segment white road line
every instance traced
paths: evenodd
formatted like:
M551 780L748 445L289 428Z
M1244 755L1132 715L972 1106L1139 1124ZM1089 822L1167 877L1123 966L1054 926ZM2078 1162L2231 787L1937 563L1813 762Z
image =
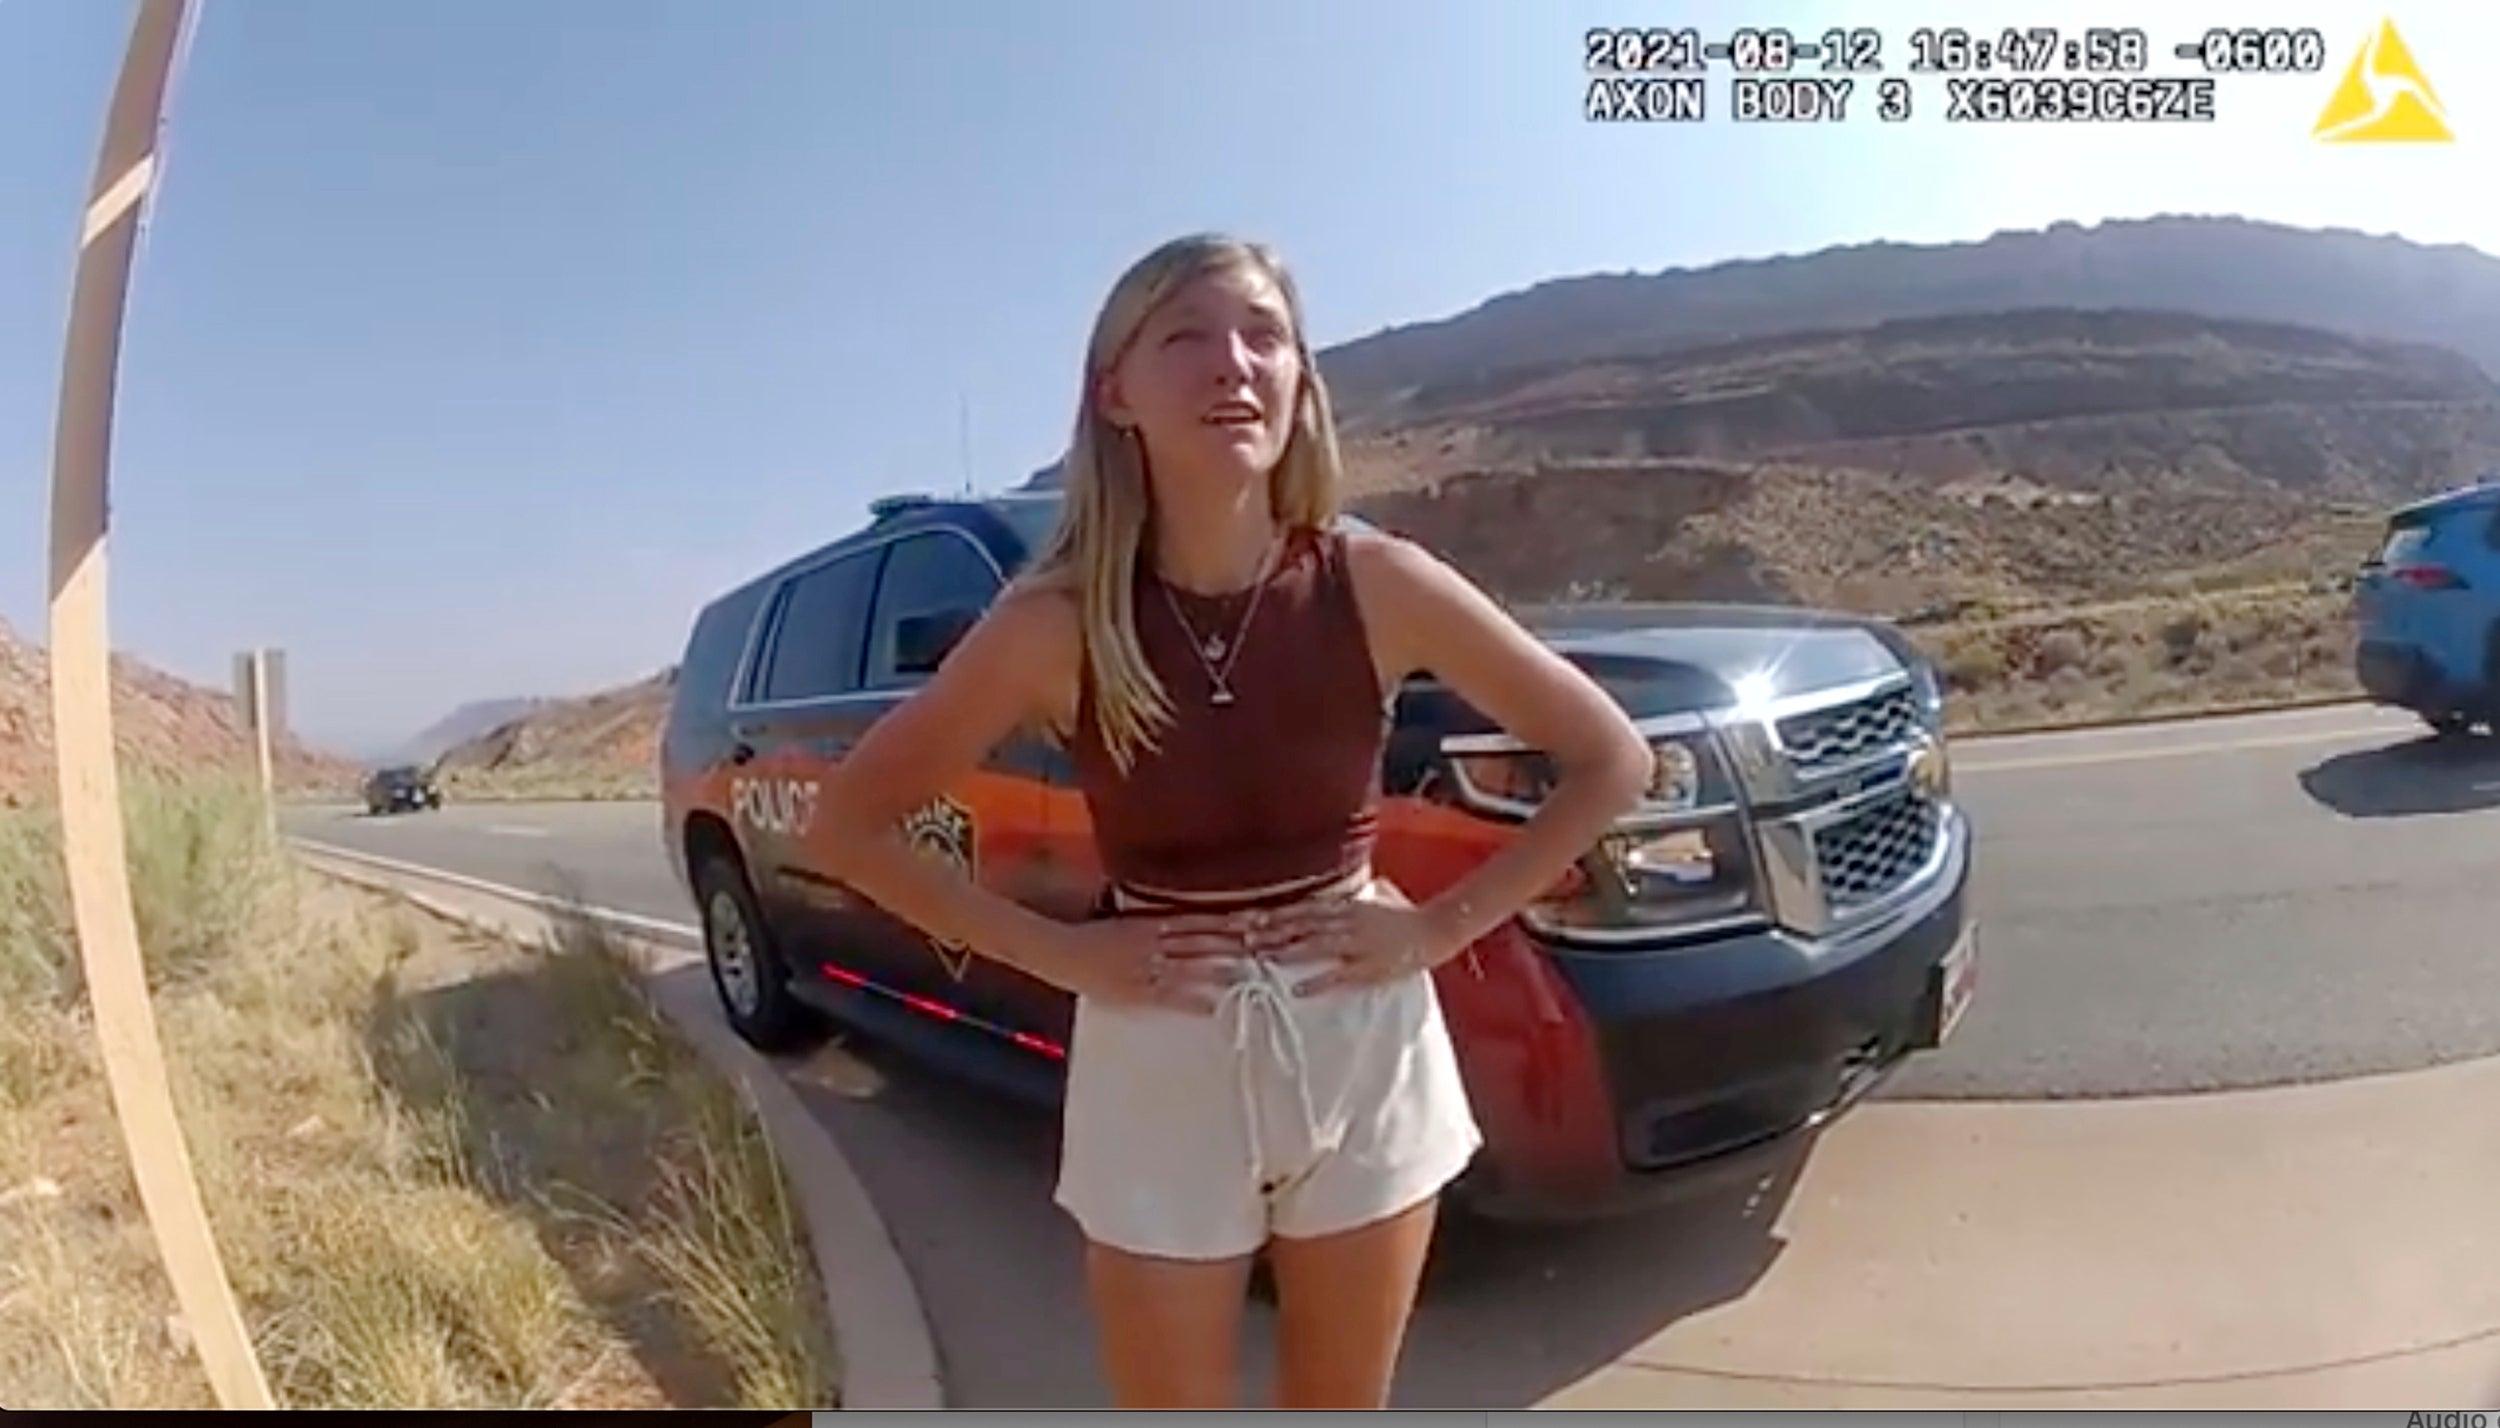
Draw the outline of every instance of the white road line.
M576 902L508 885L300 837L291 839L298 847L313 853L429 881L511 899L547 911L587 915L591 918L648 934L700 943L701 930L693 925L648 917L584 902Z
M505 824L487 825L484 831L489 834L512 837L544 839L551 836L549 830L533 826Z
M1955 759L1954 771L1957 775L2090 766L2341 742L2358 742L2384 738L2399 730L2393 726L2381 729L2345 729L2276 736L2167 745L1989 761Z
M2265 731L2325 732L2330 727L2358 733L2406 726L2412 721L2400 712L2376 706L2349 703L2178 717L2149 718L2132 722L2042 728L2016 732L1968 731L1957 735L1957 742L1969 747L2018 748L2033 745L2062 745L2080 742L2146 742L2204 731L2237 728L2250 737L2271 737Z

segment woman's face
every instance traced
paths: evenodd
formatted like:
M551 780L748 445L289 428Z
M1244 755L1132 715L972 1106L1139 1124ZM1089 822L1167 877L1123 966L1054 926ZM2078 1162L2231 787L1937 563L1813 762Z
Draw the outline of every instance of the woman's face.
M1232 264L1194 279L1174 291L1146 320L1105 383L1104 411L1113 422L1136 427L1159 479L1234 479L1265 476L1281 458L1290 437L1302 371L1287 304L1276 284L1254 264Z

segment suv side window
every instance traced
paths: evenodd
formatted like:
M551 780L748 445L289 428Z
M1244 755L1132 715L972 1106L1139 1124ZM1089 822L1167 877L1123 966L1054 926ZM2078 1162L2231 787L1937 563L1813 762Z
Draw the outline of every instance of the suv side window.
M857 689L867 611L880 551L870 550L841 558L798 576L787 586L765 652L765 666L753 692L756 699L767 702L813 699L851 693Z
M897 671L896 631L903 620L956 607L986 608L1000 587L999 575L987 555L964 534L935 529L906 537L892 546L879 587L869 635L867 686L871 688L903 688L925 681L925 673Z
M2436 529L2432 522L2418 515L2390 520L2383 546L2376 556L2377 563L2388 566L2396 566L2413 558L2436 538Z

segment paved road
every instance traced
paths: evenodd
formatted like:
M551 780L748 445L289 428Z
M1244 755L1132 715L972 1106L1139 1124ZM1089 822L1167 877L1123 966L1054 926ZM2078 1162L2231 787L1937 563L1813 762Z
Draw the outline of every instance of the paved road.
M2322 1080L2500 1054L2500 961L2489 953L2500 878L2500 746L2441 751L2400 715L2341 708L2132 729L1965 742L1957 776L1982 834L1976 900L1983 931L1982 995L1953 1045L1900 1077L1885 1093L1895 1099L2106 1097ZM382 821L325 809L290 814L293 832L318 840L547 892L570 890L604 906L684 922L690 911L668 874L650 804L469 806Z

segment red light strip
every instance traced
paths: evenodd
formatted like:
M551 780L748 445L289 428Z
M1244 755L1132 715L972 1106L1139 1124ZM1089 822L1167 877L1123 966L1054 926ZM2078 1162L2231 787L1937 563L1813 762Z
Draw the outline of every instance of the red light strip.
M830 980L849 987L878 995L940 1022L973 1026L1030 1051L1063 1060L1067 1055L1064 1047L1046 1038L1030 1033L1003 1028L948 1004L914 994L889 989L848 968L827 962L820 964L819 971Z

